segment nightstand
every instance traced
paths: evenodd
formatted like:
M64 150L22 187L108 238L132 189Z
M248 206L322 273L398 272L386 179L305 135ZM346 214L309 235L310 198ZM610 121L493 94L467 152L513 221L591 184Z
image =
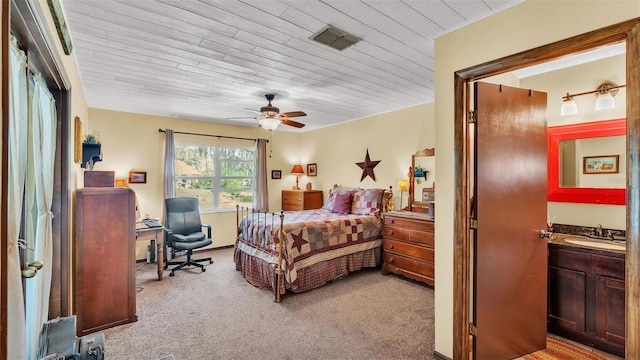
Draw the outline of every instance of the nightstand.
M282 210L287 211L291 211L315 209L321 208L323 205L323 190L282 190Z

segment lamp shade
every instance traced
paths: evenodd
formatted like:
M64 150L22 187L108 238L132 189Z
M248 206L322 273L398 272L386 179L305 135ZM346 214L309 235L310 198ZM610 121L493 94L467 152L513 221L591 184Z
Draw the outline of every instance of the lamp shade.
M304 171L301 165L297 164L295 165L294 165L291 171L292 174L299 175L304 175Z
M597 99L595 105L595 109L596 111L615 108L615 102L613 97L610 92L607 92L602 94L602 93L597 95Z
M406 180L399 180L398 183L398 189L401 191L408 191L408 181Z
M571 98L568 100L564 100L561 107L560 114L562 116L572 115L578 113L578 109L577 105L574 100Z

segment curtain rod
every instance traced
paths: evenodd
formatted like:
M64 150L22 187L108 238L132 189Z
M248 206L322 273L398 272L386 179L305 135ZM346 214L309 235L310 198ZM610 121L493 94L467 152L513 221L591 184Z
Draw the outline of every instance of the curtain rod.
M179 134L192 135L201 136L214 137L221 138L234 139L241 140L256 141L259 139L253 138L235 137L231 136L208 134L195 133L187 132L174 131L175 134ZM166 132L165 131L164 129L159 128L158 131L162 133ZM268 138L266 142L269 142Z

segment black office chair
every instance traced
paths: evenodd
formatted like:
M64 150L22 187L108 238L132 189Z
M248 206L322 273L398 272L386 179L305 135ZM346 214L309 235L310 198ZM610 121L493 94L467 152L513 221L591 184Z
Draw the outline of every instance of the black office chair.
M163 269L167 269L169 265L179 265L171 269L170 276L174 276L174 272L181 269L186 266L193 266L201 268L202 272L206 271L205 266L198 263L207 261L211 264L212 258L192 259L192 250L204 247L212 243L211 234L211 226L201 223L199 208L198 199L193 197L176 197L165 199L166 215L166 222L165 226L166 236L165 244L170 247L175 251L187 250L187 258L185 262L173 261L167 261ZM207 234L202 232L203 228L207 228Z

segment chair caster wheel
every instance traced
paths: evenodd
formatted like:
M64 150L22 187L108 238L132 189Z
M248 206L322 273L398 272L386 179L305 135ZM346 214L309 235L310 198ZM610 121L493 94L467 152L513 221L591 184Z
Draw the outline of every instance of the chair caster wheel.
M170 274L170 276L174 276L175 275L172 271Z
M207 270L204 268L202 268L202 272L205 272Z
M214 261L210 260L210 264L214 263L212 262Z

